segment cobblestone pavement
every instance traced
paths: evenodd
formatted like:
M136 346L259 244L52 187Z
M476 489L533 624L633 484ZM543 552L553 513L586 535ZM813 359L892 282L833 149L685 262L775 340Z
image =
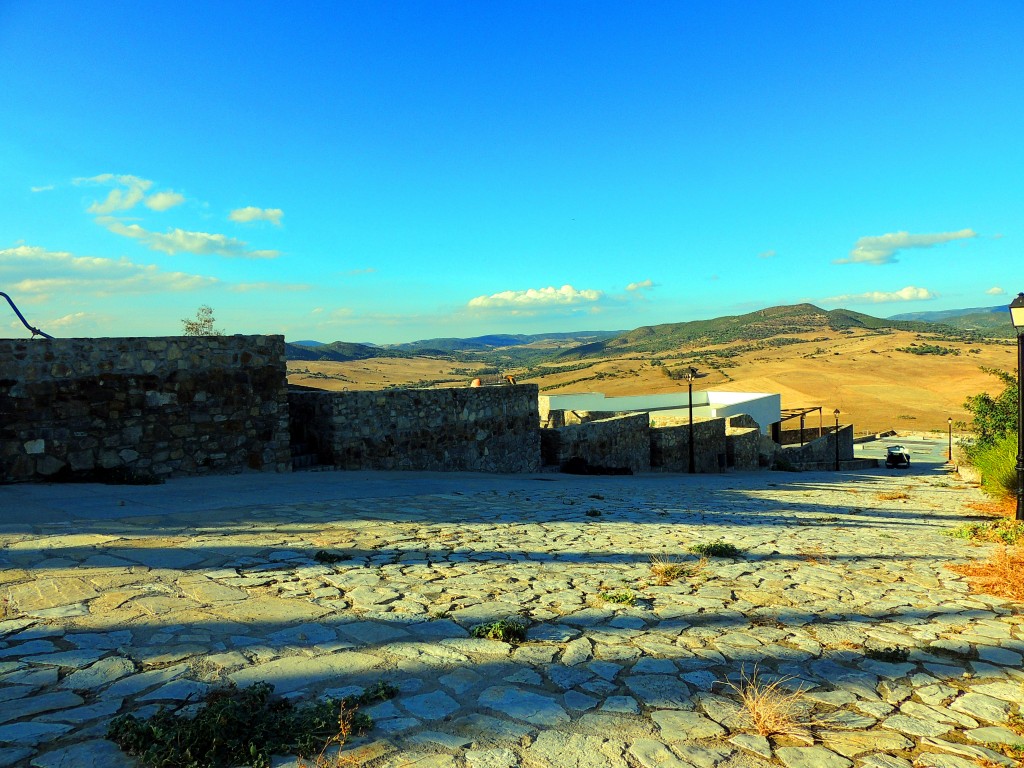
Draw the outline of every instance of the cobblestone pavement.
M1019 717L1024 704L1024 620L1018 604L968 591L967 583L944 566L986 556L991 549L940 534L979 513L967 505L981 494L933 465L904 473L758 473L703 476L576 477L549 475L498 478L452 475L425 485L398 473L374 476L389 493L358 493L359 478L340 473L293 474L291 501L208 509L117 517L117 493L158 494L167 488L106 490L109 509L88 519L0 522L0 596L6 598L0 629L0 766L134 766L102 735L115 712L152 713L161 703L182 703L227 680L244 685L265 679L287 695L341 694L383 678L399 686L400 695L369 710L377 726L355 745L356 765L426 768L773 766L820 768L1015 765L990 745L1024 742ZM730 684L755 673L804 691L797 708L812 737L757 735ZM514 615L529 623L527 641L518 645L470 637L471 626ZM721 539L742 549L740 555L699 560L688 548ZM686 565L686 573L659 582L651 561ZM34 492L0 487L0 510ZM346 559L326 565L313 558L321 549ZM304 497L303 481L317 477L315 501Z

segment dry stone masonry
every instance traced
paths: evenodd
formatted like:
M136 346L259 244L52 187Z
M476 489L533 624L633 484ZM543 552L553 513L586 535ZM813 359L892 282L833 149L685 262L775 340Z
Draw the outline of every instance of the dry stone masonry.
M288 395L295 430L302 430L300 438L315 449L322 463L348 470L484 471L505 473L538 471L541 466L537 385L425 390L403 389L343 392L293 391Z
M0 340L0 482L67 480L145 481L173 476L247 471L287 471L317 464L347 470L473 471L506 473L537 472L546 464L577 472L687 471L690 448L689 417L666 413L550 410L535 385L462 388L335 392L288 387L283 336L233 336L23 340ZM695 471L709 473L771 465L757 423L747 415L693 419ZM817 465L819 448L807 445L790 463ZM852 457L852 444L844 432L840 447L844 458ZM831 456L835 445L823 438L822 449Z
M243 470L287 471L290 467L284 344L283 336L230 336L24 340L0 340L0 482L65 478L118 478L159 477Z

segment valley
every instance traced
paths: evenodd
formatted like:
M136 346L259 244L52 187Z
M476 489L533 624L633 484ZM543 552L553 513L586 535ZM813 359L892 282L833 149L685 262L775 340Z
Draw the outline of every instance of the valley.
M955 340L913 330L820 328L809 332L714 344L688 344L660 352L607 352L591 358L550 360L524 365L515 361L525 350L519 346L499 372L515 375L521 383L536 383L544 393L599 391L612 396L685 390L688 382L679 375L692 365L699 370L694 389L781 393L783 409L822 406L825 424L832 422L834 408L841 410L840 421L854 424L857 433L885 431L946 432L949 416L956 422L970 419L963 406L966 397L986 390L996 395L1002 385L981 368L1014 369L1016 345L1006 340ZM349 361L289 361L289 383L331 390L407 387L465 386L477 375L487 382L499 369L492 362L502 349L489 353L487 362L447 356L379 357ZM817 414L807 415L807 426L817 426Z

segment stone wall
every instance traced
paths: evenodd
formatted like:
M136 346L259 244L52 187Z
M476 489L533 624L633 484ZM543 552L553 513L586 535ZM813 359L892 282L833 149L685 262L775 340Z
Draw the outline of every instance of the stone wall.
M802 433L802 437L803 443L807 443L827 434L834 430L834 426L822 426L822 427L806 425ZM790 429L780 430L778 434L781 445L801 445L801 429Z
M672 472L687 472L689 463L689 418L651 415L650 445L651 463L653 469ZM693 425L695 447L694 454L694 464L696 473L713 473L726 471L727 464L726 422L724 418L694 418Z
M780 454L785 461L798 468L819 469L829 469L834 467L836 454L836 433L832 431L800 447L786 447L781 449ZM840 462L854 460L853 425L841 425L838 437L839 458Z
M336 392L290 391L288 397L293 419L296 440L302 440L319 454L321 462L349 470L477 471L509 473L538 471L540 466L538 386L525 384L512 386L421 390L405 389Z
M760 442L761 434L759 428L745 428L726 427L727 466L741 471L757 470L760 466Z
M571 471L621 471L628 470L633 473L648 472L651 467L651 451L649 433L649 416L645 413L615 416L611 418L570 425L553 430L545 430L545 464L554 464Z
M130 479L250 470L290 471L285 357L283 336L230 336L220 337L82 338L43 340L0 340L0 482L52 479Z

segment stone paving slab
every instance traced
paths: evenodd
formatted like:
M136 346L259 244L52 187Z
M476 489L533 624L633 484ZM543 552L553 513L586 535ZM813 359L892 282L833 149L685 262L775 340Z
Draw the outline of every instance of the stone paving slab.
M985 557L991 549L941 534L975 515L978 490L926 463L910 472L780 473L606 477L321 473L191 480L153 487L0 486L0 738L0 766L134 765L101 736L114 713L151 712L158 703L184 705L219 683L267 680L289 696L337 695L383 678L399 686L399 696L372 709L377 727L354 746L354 765L381 766L620 766L627 768L662 766L904 766L1014 764L994 749L1019 735L1024 701L1024 618L1019 604L973 592L946 564ZM759 736L735 690L754 675L801 693L795 708L805 734ZM518 644L469 637L473 625L511 616L528 623L527 642ZM741 548L739 556L699 559L689 548L722 540ZM677 568L674 578L658 578L653 563Z

